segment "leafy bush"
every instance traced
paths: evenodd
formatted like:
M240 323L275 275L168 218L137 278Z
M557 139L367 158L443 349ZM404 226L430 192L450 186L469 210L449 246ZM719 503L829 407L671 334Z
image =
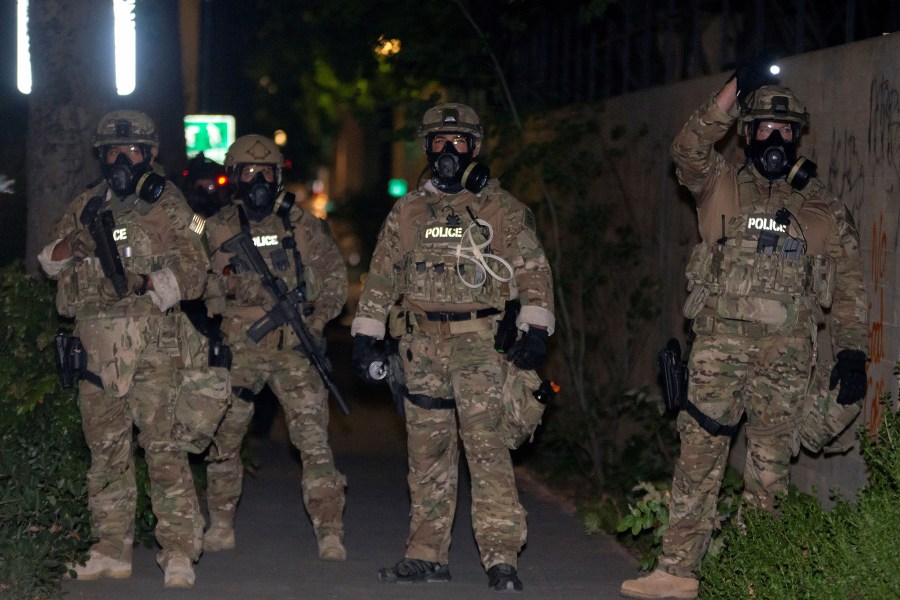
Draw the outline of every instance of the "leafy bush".
M719 554L708 556L702 568L701 597L707 599L763 598L770 599L862 600L900 597L900 519L900 414L888 410L877 435L872 439L860 432L862 452L869 470L869 483L857 493L854 504L839 498L835 507L826 512L816 500L793 489L780 502L781 517L759 510L745 510L741 527L730 527L724 534L724 547Z
M668 525L669 515L670 485L668 481L661 484L652 484L648 482L641 482L633 488L627 512L619 521L615 529L623 543L641 556L640 567L643 571L653 569L662 550L663 535ZM717 504L716 526L710 548L710 554L717 554L721 546L721 539L718 534L724 524L731 522L738 513L743 486L742 476L735 470L728 468L723 479ZM590 522L585 520L588 533L592 533Z
M89 454L84 442L74 393L59 387L53 351L53 337L58 325L51 287L21 275L21 264L13 264L0 271L0 426L0 598L45 597L56 589L66 563L82 557L91 540L85 475L89 464Z
M21 263L14 263L0 270L0 599L43 598L56 592L67 564L84 559L91 542L86 480L91 456L84 440L75 391L61 388L56 369L53 338L58 328L68 326L57 318L54 303L54 288L46 283L24 276ZM151 508L146 464L138 448L135 461L138 495L135 539L153 545L153 529L157 521Z

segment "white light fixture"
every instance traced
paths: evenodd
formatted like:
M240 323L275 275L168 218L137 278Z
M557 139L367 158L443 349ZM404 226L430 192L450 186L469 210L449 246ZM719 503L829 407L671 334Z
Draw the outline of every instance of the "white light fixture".
M135 0L113 0L114 20L116 87L119 95L129 95L136 89L136 33L134 8L135 10Z
M136 34L134 8L136 0L113 0L116 83L118 95L127 95L132 93L136 86ZM30 94L32 87L32 80L28 30L28 0L17 0L17 87L22 94Z
M17 0L17 87L20 92L24 94L30 94L32 85L27 21L28 19L28 0Z

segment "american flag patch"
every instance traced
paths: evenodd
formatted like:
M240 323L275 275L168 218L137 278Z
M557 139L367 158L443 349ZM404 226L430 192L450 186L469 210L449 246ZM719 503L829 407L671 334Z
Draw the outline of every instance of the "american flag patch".
M194 214L191 222L189 227L195 234L202 235L205 228L205 219L198 214Z

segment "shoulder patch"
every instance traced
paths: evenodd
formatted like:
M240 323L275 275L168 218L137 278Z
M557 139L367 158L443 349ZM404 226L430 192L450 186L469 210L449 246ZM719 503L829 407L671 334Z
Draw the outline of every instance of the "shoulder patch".
M533 212L527 207L525 207L523 213L523 226L535 232L536 232L536 220Z
M202 235L205 229L206 225L206 219L197 214L193 214L191 222L189 226L190 230L198 235Z
M858 237L858 231L853 217L851 212L848 207L844 204L845 219L848 225L854 232Z

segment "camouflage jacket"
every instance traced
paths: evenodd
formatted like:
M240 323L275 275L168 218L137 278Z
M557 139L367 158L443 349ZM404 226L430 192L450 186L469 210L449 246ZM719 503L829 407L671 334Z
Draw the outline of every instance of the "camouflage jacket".
M313 309L313 313L305 317L305 321L315 334L320 334L326 323L340 314L347 297L347 273L345 264L326 222L295 206L289 213L290 230L286 229L283 219L273 213L259 222L248 221L249 232L273 275L285 281L288 289L294 289L298 283L294 251L283 248L283 238L290 237L294 239L299 254L307 299ZM259 276L253 272L232 273L232 255L219 249L223 243L242 231L237 204L231 204L207 221L207 234L211 251L211 271L205 298L210 313L223 315L244 329L264 315L274 304L272 297L263 287Z
M492 180L484 190L477 195L467 191L452 195L441 193L429 183L399 200L393 207L382 226L351 332L382 337L389 310L397 301L414 312L431 311L463 312L491 307L502 309L507 299L518 298L522 307L518 321L520 328L538 324L552 332L554 328L552 278L551 269L537 236L534 216L530 210ZM475 261L461 256L481 255L487 267L500 277L495 277ZM473 216L490 224L492 231L473 224Z
M673 142L672 153L679 181L689 189L695 198L700 236L704 244L716 244L720 238L731 238L757 214L774 213L776 209L785 208L799 227L798 235L805 241L807 255L829 257L834 261L836 278L830 312L832 319L831 332L835 348L863 349L867 347L867 300L859 251L859 236L849 210L828 192L820 180L814 179L802 190L796 190L783 179L771 183L761 175L751 163L735 164L727 161L713 146L724 137L735 121L737 106L731 115L724 112L716 105L714 95L690 117ZM752 262L757 250L756 246L746 249L747 262Z
M48 273L58 281L57 308L61 314L82 320L90 319L160 315L183 299L199 298L203 290L208 263L208 257L202 241L203 220L194 215L181 193L173 183L167 182L160 199L151 205L133 195L121 200L114 195L103 182L88 189L72 201L53 230L52 241L42 253L42 264L47 271L48 258L53 247L74 229L85 227L79 219L89 199L99 195L105 199L102 210L111 209L115 223L114 237L125 271L149 275L157 292L151 291L142 296L130 295L113 302L102 300L97 291L104 274L96 257L72 258L54 263Z

